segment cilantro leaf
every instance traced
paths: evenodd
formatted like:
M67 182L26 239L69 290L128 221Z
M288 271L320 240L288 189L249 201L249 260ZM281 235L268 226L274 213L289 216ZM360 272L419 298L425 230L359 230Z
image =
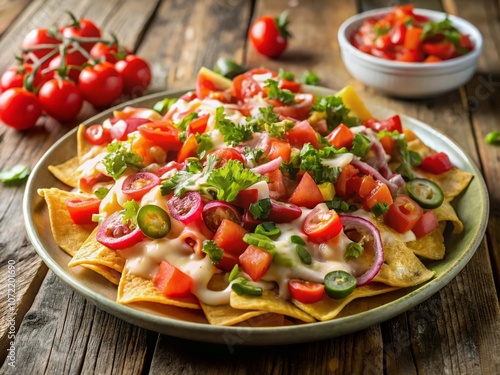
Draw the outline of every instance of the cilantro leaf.
M246 146L248 147L244 147L243 153L246 161L250 160L254 165L258 165L259 161L262 157L264 154L265 150L260 148L254 148L250 147Z
M232 201L237 197L239 191L243 190L256 183L265 179L264 177L244 167L240 161L236 160L229 160L223 167L213 170L209 175L207 179L207 185L214 187L218 190L217 195L217 200Z
M224 111L224 107L221 106L216 109L215 122L215 128L219 130L223 137L224 142L228 143L230 146L234 146L240 143L251 139L253 135L254 130L252 124L235 124L230 120L225 117Z
M211 240L204 240L203 245L202 252L206 253L210 258L212 264L216 265L220 263L223 257L223 253L224 253L223 249L219 248L217 245L217 243Z
M318 184L325 182L335 182L337 179L341 171L341 167L331 167L323 163L324 158L325 159L331 158L338 154L346 152L345 148L338 150L332 146L327 146L317 151L311 144L308 143L303 146L299 156L301 161L300 166L302 170L310 172L315 182Z
M260 107L259 110L259 115L258 117L259 125L275 123L279 121L279 119L280 115L274 112L272 106L269 106L265 107Z
M447 16L444 20L437 22L426 22L423 26L423 32L420 39L425 39L432 36L441 35L445 37L445 39L451 42L460 50L460 33L453 25L451 21Z
M320 112L324 112L326 114L326 118L328 129L328 131L332 131L335 127L342 123L349 127L358 126L360 123L358 118L349 115L350 111L344 104L342 98L333 95L326 97L320 97L316 98L313 106L313 110Z
M139 209L139 205L135 200L132 200L128 201L123 204L124 210L120 211L123 215L123 223L127 225L128 225L131 230L135 229L137 226L137 214Z
M179 122L174 124L175 127L182 131L186 131L188 126L193 120L199 118L198 113L194 112L191 112L183 117Z
M361 133L356 133L354 136L353 142L353 146L350 151L352 153L357 156L361 158L363 158L366 156L370 149L371 145L370 141L368 137Z
M311 85L319 85L320 81L320 79L317 74L313 71L305 71L303 75L301 80L304 84Z
M213 141L209 133L199 134L198 133L195 135L198 145L197 152L199 159L203 159L207 154L210 150L211 151L214 147Z
M108 154L103 158L102 162L105 167L108 174L114 179L118 179L125 170L129 167L137 169L143 168L142 157L131 151L131 144L129 143L125 144L115 140L108 145L107 150Z
M384 25L386 26L381 26L380 23L376 23L374 27L374 32L377 37L380 36L387 34L390 30L390 25L388 24Z
M293 73L283 70L285 69L280 68L278 73L278 77L282 79L284 79L289 81L293 81L295 80L295 76Z
M166 98L160 101L159 101L154 104L153 109L161 115L165 115L171 107L178 99L176 98Z
M284 103L290 105L295 104L295 94L287 89L280 89L279 86L278 81L271 79L267 79L265 82L265 86L268 90L267 94L268 98L276 99Z
M252 214L255 219L263 219L267 218L269 214L272 207L271 203L270 198L266 198L258 201L249 205L249 212Z

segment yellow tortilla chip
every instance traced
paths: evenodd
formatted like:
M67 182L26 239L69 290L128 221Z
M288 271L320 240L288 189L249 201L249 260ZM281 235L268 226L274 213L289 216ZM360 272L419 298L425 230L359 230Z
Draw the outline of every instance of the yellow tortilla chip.
M79 175L79 172L76 171L79 165L78 157L74 157L63 163L56 166L51 166L53 165L48 166L49 171L59 180L69 186L75 189L78 185Z
M293 305L290 301L282 299L276 294L270 291L263 291L262 296L237 295L233 290L230 297L230 306L236 309L255 310L269 312L285 315L306 322L313 322L316 320L308 314Z
M454 226L453 233L457 234L462 232L464 228L463 224L457 215L454 209L448 201L444 201L441 206L434 210L436 217L439 222L444 222L448 221L452 222L453 226Z
M123 304L127 304L135 302L153 302L192 309L200 309L200 306L196 297L193 296L173 299L165 296L164 294L160 293L151 280L145 279L139 276L132 274L125 268L122 273L118 289L117 302Z
M418 173L419 176L430 180L434 182L439 185L443 192L445 197L445 201L451 201L457 196L464 190L466 189L473 177L471 173L460 170L456 168L452 168L452 169L444 173L438 175L426 172L419 170Z
M115 270L108 267L98 265L90 264L82 264L82 266L99 274L105 278L109 281L116 285L119 285L120 277L121 279L121 274Z
M73 222L66 207L66 200L71 199L82 199L83 195L65 191L55 188L48 189L39 189L38 194L44 197L48 207L50 223L55 242L66 252L73 257L87 239L94 229L96 225L78 225Z
M444 259L445 251L444 238L442 233L442 229L438 227L429 233L422 237L414 241L408 242L405 244L417 255L428 259L437 260Z
M96 227L84 243L82 245L68 265L72 267L79 265L98 265L107 267L120 273L123 271L125 264L125 258L120 257L118 253L104 246L97 241L95 236L98 229Z
M254 317L267 314L267 312L263 311L236 309L228 305L223 305L215 306L204 304L203 302L199 302L204 312L209 323L213 325L224 326L231 326L242 322Z
M292 298L292 303L304 311L318 320L323 321L333 320L342 310L344 307L352 301L358 298L368 297L386 293L399 289L398 287L391 287L383 284L371 283L364 286L357 288L348 296L342 299L334 299L324 296L322 300L311 304L304 304Z

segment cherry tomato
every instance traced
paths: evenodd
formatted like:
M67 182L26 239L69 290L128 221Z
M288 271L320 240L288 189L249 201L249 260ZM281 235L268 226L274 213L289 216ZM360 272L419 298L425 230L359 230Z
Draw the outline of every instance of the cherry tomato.
M110 45L100 42L96 42L90 51L90 56L94 59L102 61L106 61L113 64L117 62L120 57L125 57L129 52L123 48L122 52L117 44Z
M129 225L123 222L123 216L118 210L106 218L100 226L96 234L96 240L103 245L113 250L122 250L132 246L143 240L145 236L138 226L134 229L131 229Z
M303 232L308 236L311 241L319 243L327 241L339 235L343 228L340 218L336 211L332 209L330 211L327 206L322 203L312 210L306 217L303 224Z
M203 204L201 196L198 192L188 192L181 198L174 196L167 201L167 206L171 215L176 219L180 221L186 225L201 218L203 208Z
M111 63L106 62L102 62L92 66L88 66L81 71L78 81L78 85L85 99L95 106L99 107L108 106L118 99L122 93L123 85L123 79Z
M441 152L437 152L439 153L434 153L428 156L423 159L421 164L419 167L423 170L435 174L441 174L446 172L453 168L453 166L447 154Z
M182 143L179 138L179 130L173 126L170 122L151 122L139 126L138 129L141 135L145 138L154 142L161 147L166 150L171 151L178 151L182 147Z
M110 133L110 131L99 124L95 124L88 126L85 132L85 136L88 142L94 145L100 145L106 143L110 143L112 139Z
M296 205L292 203L287 203L271 199L271 209L268 216L266 220L272 221L276 223L283 223L292 221L296 219L302 215L302 210Z
M263 91L261 87L257 81L250 75L246 74L243 74L238 76L233 79L233 84L235 95L239 100L243 100L246 98L251 98L258 94L258 93Z
M254 21L249 30L249 38L255 49L260 53L266 56L273 58L280 56L285 50L287 46L287 40L290 35L286 29L288 22L286 14L283 14L278 18L267 15L261 17Z
M148 119L140 118L134 118L130 118L120 119L113 123L111 128L110 133L112 139L125 140L127 139L127 135L132 132L136 131L141 126L150 122Z
M302 303L308 304L313 303L320 301L323 297L324 293L324 285L320 283L306 281L295 279L291 279L288 285L291 297Z
M66 55L63 67L67 68L67 73L68 77L76 83L81 72L81 68L87 61L86 57L79 52L71 52ZM51 58L48 68L54 70L49 73L48 76L53 78L55 71L61 68L61 63L62 55L56 55L52 60Z
M61 31L62 35L66 38L74 38L72 37L81 38L100 38L101 34L100 30L91 20L84 18L77 20L72 16L74 22L70 25L63 27ZM90 51L95 43L96 42L81 42L80 44L85 50Z
M74 223L80 225L93 224L92 218L93 214L98 214L101 200L96 198L97 199L70 199L65 202L70 216Z
M124 83L124 92L134 97L143 95L151 83L151 71L147 62L139 57L131 54L125 57L125 59L117 61L115 64L115 69L119 72L123 79Z
M22 51L25 51L38 46L39 45L56 45L60 44L60 40L50 34L48 29L44 28L36 29L29 32L24 38L21 44ZM25 52L27 62L33 62L33 56L36 59L41 59L46 55L52 52L56 46L53 48L43 48L35 50L29 52ZM49 63L47 60L41 67L46 67Z
M35 126L36 122L42 113L42 105L36 96L31 92L23 88L11 88L0 94L0 118L5 124L19 130L24 130Z
M25 79L27 75L32 73L33 69L32 65L28 64L21 64L23 65L13 67L4 72L0 79L0 92L3 92L10 88L19 87L23 87ZM34 76L32 85L35 90L38 89L44 80L39 70Z
M408 196L404 194L400 194L394 199L394 203L390 206L388 211L384 215L384 222L399 233L405 233L412 229L415 224L423 215L423 209L414 201Z
M139 172L129 176L123 181L122 188L122 192L131 198L135 200L139 200L149 191L154 187L160 185L161 181L160 179L156 174L148 172Z
M39 99L46 113L61 122L68 121L75 119L80 111L83 103L83 98L79 89L75 83L69 80L52 79L42 85L38 94Z
M202 216L204 221L207 226L212 232L216 232L218 228L221 224L223 220L229 220L241 226L242 221L242 217L235 207L225 202L215 200L208 203L203 207Z

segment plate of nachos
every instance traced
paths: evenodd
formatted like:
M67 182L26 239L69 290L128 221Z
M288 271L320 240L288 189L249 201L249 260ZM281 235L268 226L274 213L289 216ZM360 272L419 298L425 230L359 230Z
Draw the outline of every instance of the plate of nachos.
M472 160L446 136L417 120L383 108L366 105L350 85L339 91L299 84L291 75L256 68L229 80L203 67L199 73L195 90L155 94L128 102L91 118L52 146L36 165L28 182L23 206L28 234L41 258L64 282L102 309L133 324L173 336L216 343L258 345L305 342L347 334L391 318L430 297L458 274L475 252L484 235L489 209L487 192L482 176Z

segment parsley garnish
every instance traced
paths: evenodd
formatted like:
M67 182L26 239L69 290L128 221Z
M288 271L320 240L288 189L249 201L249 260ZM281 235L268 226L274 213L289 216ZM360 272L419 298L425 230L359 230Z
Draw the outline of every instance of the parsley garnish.
M202 252L206 253L209 257L212 263L212 264L216 265L220 263L223 257L223 249L219 248L217 245L217 243L211 240L204 240L203 245Z
M224 107L221 106L216 109L215 122L215 128L219 130L223 137L224 142L228 143L230 146L234 146L251 139L253 135L254 130L252 124L241 124L237 125L230 120L225 117L224 112Z
M354 136L353 142L353 146L350 151L352 153L357 156L361 158L363 158L366 156L370 149L371 145L370 141L368 137L361 133L356 133Z
M264 87L268 89L267 94L268 98L276 99L284 103L290 105L295 104L295 94L287 89L280 89L279 86L278 81L271 79L267 79Z
M255 219L263 219L267 218L269 214L272 207L272 206L271 202L269 198L265 198L258 201L249 205L249 212L252 214Z
M199 134L197 133L195 136L198 144L197 153L199 158L202 159L206 156L208 152L212 150L214 147L213 141L209 133Z
M199 117L197 113L195 112L191 112L182 118L179 122L174 124L175 127L182 131L186 131L186 130L188 126L193 120L198 118Z
M244 147L243 153L246 160L250 160L254 165L257 165L264 154L265 150L260 148L253 148L246 146L248 147Z
M317 74L313 71L305 71L303 74L301 81L305 84L310 85L319 85L320 81L320 79Z
M132 200L128 201L123 204L124 210L120 211L123 216L122 220L124 224L128 225L131 230L135 229L137 226L137 214L139 209L139 205L135 200Z
M303 146L299 156L301 161L300 166L302 170L311 172L314 181L318 184L325 182L335 182L337 179L341 171L341 167L335 167L333 168L321 162L325 159L331 158L338 154L346 152L345 148L338 150L332 146L327 146L319 150L315 149L311 144L308 143Z
M325 203L329 209L334 209L335 211L346 212L350 211L354 211L358 208L357 207L353 205L349 205L348 203L337 196L335 196L332 201L326 201Z
M143 168L142 157L131 151L131 144L125 144L115 140L109 144L107 148L108 154L103 158L102 162L105 167L108 174L116 180L125 171L127 167L131 167L137 169Z
M342 123L349 127L357 126L360 124L358 118L349 115L350 111L344 104L342 98L333 95L326 97L320 97L316 99L313 108L315 111L322 112L326 114L326 118L329 132L332 130L341 123Z

